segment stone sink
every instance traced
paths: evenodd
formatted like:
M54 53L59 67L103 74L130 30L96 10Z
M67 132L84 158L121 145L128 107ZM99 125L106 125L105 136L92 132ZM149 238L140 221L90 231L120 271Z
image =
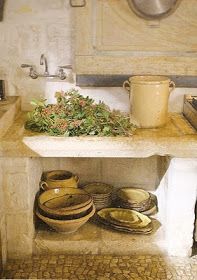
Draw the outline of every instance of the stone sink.
M90 136L72 137L58 137L50 136L46 134L36 133L25 129L24 126L28 112L21 112L21 102L20 97L10 96L4 101L0 101L0 156L7 156L18 157L22 156L31 157L94 157L139 158L149 157L155 155L163 156L197 158L197 134L182 114L176 113L169 113L169 118L166 126L156 129L139 129L130 137L94 137ZM65 90L62 85L58 88L59 83L53 83L54 87L48 97L53 95L54 90Z

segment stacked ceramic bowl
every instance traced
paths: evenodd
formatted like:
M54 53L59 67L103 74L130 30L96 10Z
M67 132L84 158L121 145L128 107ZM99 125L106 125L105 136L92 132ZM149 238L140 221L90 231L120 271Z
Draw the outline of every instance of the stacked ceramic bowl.
M70 188L57 188L48 190L40 194L37 201L38 206L36 211L36 215L43 221L56 231L64 233L69 233L74 232L85 223L94 215L95 209L92 198L87 192L81 189L75 188Z
M122 208L131 209L142 213L148 215L154 214L157 210L157 206L156 197L148 192L142 189L130 188L125 188L118 189L117 194L116 205Z
M153 228L151 219L145 215L142 214L136 211L132 210L117 208L107 208L99 211L97 213L98 218L101 223L111 228L116 230L130 233L143 234L147 234L151 233Z
M83 189L91 195L93 199L94 204L97 210L108 207L110 207L112 202L112 197L113 187L109 185L104 183L100 183L96 182L97 183L92 183L85 186Z

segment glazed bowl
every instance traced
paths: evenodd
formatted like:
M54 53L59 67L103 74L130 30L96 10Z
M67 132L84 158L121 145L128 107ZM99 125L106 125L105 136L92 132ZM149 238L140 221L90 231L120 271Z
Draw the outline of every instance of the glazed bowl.
M91 197L88 193L81 189L69 188L57 188L55 189L48 190L42 193L38 198L38 208L41 209L42 214L43 212L49 215L59 216L74 215L85 213L93 204L93 201Z
M95 208L93 204L92 209L92 211L88 214L82 217L77 219L67 220L58 220L49 218L44 216L40 213L38 209L36 210L36 214L38 218L39 218L44 222L50 227L54 229L55 231L66 234L67 233L72 233L76 231L83 225L93 216L95 212Z

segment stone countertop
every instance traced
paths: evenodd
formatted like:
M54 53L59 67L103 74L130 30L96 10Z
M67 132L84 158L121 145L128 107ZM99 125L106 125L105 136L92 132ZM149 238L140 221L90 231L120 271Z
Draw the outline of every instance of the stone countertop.
M195 130L181 114L173 113L169 114L169 119L165 127L156 129L137 129L133 136L129 137L100 137L92 136L70 137L55 137L29 131L24 129L24 124L26 117L26 112L20 112L17 116L13 124L5 134L0 139L0 156L3 157L111 157L130 158L135 157L141 158L156 155L176 157L182 157L197 158L197 133Z
M7 96L5 100L1 100L0 103L0 138L6 133L14 121L17 114L20 112L21 108L21 100L19 96Z

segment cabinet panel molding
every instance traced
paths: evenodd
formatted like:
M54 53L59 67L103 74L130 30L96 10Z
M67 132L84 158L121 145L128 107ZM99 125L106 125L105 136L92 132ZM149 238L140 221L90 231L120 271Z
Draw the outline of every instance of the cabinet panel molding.
M75 70L77 74L103 74L110 75L149 74L180 75L197 76L197 4L196 0L182 0L176 11L168 17L161 20L151 21L140 18L130 9L127 0L92 0L87 2L86 7L75 9L76 17L76 42L75 65Z

